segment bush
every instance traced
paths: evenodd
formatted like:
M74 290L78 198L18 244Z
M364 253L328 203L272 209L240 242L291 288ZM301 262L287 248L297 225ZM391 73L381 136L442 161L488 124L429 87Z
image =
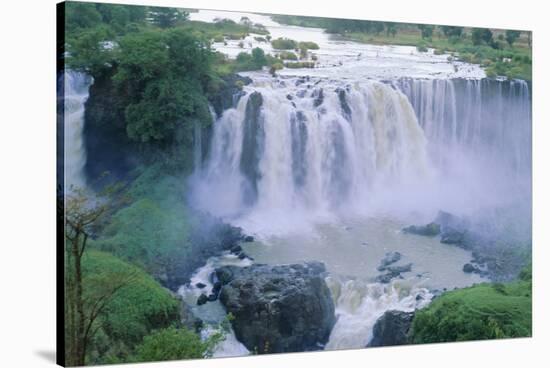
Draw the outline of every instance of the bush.
M203 358L207 351L207 345L201 341L200 337L191 331L184 329L177 329L172 327L166 329L157 331L144 338L142 343L137 348L137 353L135 359L136 362L146 362L168 360L193 359Z
M302 49L303 48L310 50L317 50L319 49L319 45L314 42L308 41L304 41L306 42L299 42L298 47L298 48Z
M302 62L293 62L285 63L284 66L290 68L314 68L315 64L314 62L310 62L304 61Z
M507 284L481 284L469 288L457 290L445 293L426 308L417 312L414 318L412 326L411 339L413 343L429 343L517 337L531 337L532 323L532 298L530 269L522 272L520 281Z
M417 45L417 50L418 52L422 52L423 53L428 52L428 49L426 45L424 44L421 44Z
M279 38L274 40L273 41L272 39L271 44L274 49L283 50L292 50L297 48L297 44L296 41L286 38Z
M283 60L296 60L298 59L295 53L294 52L284 51L280 53L279 54L279 58Z
M180 302L171 295L169 291L160 286L153 278L140 269L125 262L110 254L90 249L83 258L83 269L86 276L84 280L84 289L87 295L95 293L96 285L102 285L98 280L110 280L122 274L131 275L127 285L118 290L107 304L104 312L100 317L100 329L90 344L88 351L88 362L96 364L124 362L132 353L135 346L140 343L143 338L153 330L179 324L180 316Z

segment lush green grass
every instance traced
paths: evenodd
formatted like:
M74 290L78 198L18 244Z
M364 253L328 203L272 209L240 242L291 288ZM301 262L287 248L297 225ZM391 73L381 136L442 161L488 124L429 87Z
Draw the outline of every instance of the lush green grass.
M129 205L118 210L111 218L98 239L94 242L94 246L102 250L110 252L123 259L138 265L159 278L177 254L184 254L189 247L190 219L185 206L184 187L184 176L167 175L164 165L158 164L147 167L141 167L136 171L140 174L132 183L125 194L129 197Z
M447 292L439 297L426 308L417 312L413 321L411 339L412 343L429 343L489 339L520 337L530 337L532 332L532 291L531 272L529 267L520 274L520 280L505 284L482 284L463 289Z
M198 359L203 358L207 347L205 342L201 341L200 337L192 332L185 329L177 329L172 327L162 330L156 331L150 335L145 337L143 341L137 348L137 352L135 358L135 362L149 362L169 360L192 359Z
M134 347L141 342L144 337L154 330L179 324L180 314L180 302L166 289L162 287L150 276L142 270L107 253L94 250L88 250L83 258L84 280L85 295L101 294L99 288L124 276L127 280L124 286L117 291L109 301L104 312L99 318L97 324L100 328L92 341L88 350L88 363L95 364L125 362L133 352Z

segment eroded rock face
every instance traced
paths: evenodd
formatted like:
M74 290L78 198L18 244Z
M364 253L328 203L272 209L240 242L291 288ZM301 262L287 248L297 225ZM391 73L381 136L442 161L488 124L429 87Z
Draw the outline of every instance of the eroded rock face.
M412 322L414 316L414 312L408 312L393 310L384 313L376 322L373 329L373 337L366 347L369 347L403 345L409 343L408 335Z
M237 338L252 352L263 353L290 352L318 350L327 342L331 330L335 322L334 306L330 292L324 280L325 265L316 261L303 264L283 265L272 266L256 264L248 267L225 266L216 270L216 277L223 285L219 298L226 310L235 317L231 322Z

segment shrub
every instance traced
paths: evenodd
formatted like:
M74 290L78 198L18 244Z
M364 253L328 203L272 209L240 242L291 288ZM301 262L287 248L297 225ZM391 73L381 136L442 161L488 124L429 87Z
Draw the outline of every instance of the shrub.
M283 50L292 50L297 48L297 44L296 41L286 38L279 38L274 40L273 41L272 39L271 44L274 49Z
M295 53L293 52L285 51L281 51L283 52L279 53L279 58L283 60L296 60L298 59Z
M314 62L303 61L301 62L293 62L285 63L284 66L290 68L314 68L315 64Z
M307 41L303 42L299 42L298 47L298 48L302 49L303 48L310 50L317 50L319 49L319 45L314 42L310 41Z
M94 250L89 250L83 258L83 269L86 276L84 280L84 289L88 295L97 292L93 289L99 284L97 280L110 280L121 274L128 274L132 275L127 285L118 290L107 304L104 314L100 316L100 330L90 344L88 362L100 364L125 361L136 345L140 343L143 338L153 330L179 323L180 315L180 302L171 295L169 291L160 286L153 278L140 269L123 261L112 255Z
M199 336L189 330L170 327L169 328L157 331L145 337L142 343L138 346L135 361L140 362L160 361L165 360L194 359L203 358L207 350L206 344L202 342Z

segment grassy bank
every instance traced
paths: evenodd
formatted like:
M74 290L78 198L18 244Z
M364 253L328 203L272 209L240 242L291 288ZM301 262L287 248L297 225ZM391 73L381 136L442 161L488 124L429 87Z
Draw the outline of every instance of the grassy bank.
M520 275L517 281L506 283L481 284L466 288L447 292L439 297L427 307L417 312L414 318L411 331L411 343L430 343L522 337L530 337L532 333L532 286L531 269L529 265Z

